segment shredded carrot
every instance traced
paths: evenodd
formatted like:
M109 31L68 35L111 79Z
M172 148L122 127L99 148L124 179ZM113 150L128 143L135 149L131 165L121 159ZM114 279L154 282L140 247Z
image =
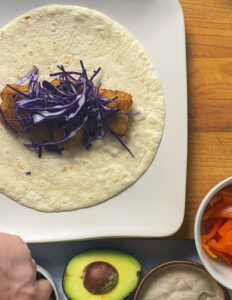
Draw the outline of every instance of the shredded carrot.
M218 219L209 233L201 236L201 242L204 243L210 239L214 237L214 235L219 231L217 230L221 227L222 223L222 220L220 219Z
M214 250L225 253L232 255L232 246L224 245L223 245L214 239L212 239L208 241L208 245Z
M209 219L204 221L204 230L207 232L209 232L212 228L217 220L217 218L211 218Z
M219 251L214 250L214 252L215 252L217 256L221 257L225 262L231 266L232 266L232 256L228 254L224 253L223 253Z
M232 229L230 230L226 233L225 234L219 241L221 245L232 246Z
M221 239L221 235L217 232L214 236L214 239L218 241L219 240Z
M221 206L215 211L214 211L210 217L219 218L228 218L232 219L232 201L230 204L226 203L223 201Z
M208 206L205 211L202 217L203 220L206 220L210 218L213 218L217 217L218 211L220 211L229 205L223 201L219 201L221 202L217 202L214 206ZM216 213L216 217L215 215Z
M217 255L210 249L209 245L205 244L207 243L202 243L202 246L210 256L214 259L218 258L217 257Z
M222 251L223 250L223 246L222 246L219 244L218 243L215 239L211 239L208 241L208 245L214 249L214 250L218 251Z
M218 192L222 194L226 192L232 193L232 185L228 185L230 186L225 187L221 190Z
M207 253L211 258L215 259L219 258L223 259L226 263L232 267L232 185L223 189L213 196L205 210L205 211L202 217L202 223L205 233L201 238L202 247Z
M224 236L228 231L232 229L232 219L229 219L219 228L218 233L221 235L219 236Z
M209 220L210 215L213 213L215 208L214 207L216 206L207 206L203 214L202 219L204 221Z
M232 203L232 192L225 191L221 193L223 201L228 203Z
M217 193L210 199L209 204L210 206L214 206L219 200L222 200L222 195L219 191L219 193Z

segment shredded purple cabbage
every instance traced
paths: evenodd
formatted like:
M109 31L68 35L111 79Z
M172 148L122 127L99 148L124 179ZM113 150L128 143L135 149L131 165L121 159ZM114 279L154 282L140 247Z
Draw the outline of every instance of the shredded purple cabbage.
M134 115L139 113L120 113L118 108L109 108L107 104L115 101L118 98L110 99L99 96L99 87L94 87L93 80L102 68L98 68L89 79L85 68L81 60L82 73L66 71L62 65L58 66L59 72L50 74L51 77L59 77L60 81L59 85L55 86L46 80L39 82L39 69L35 67L23 77L17 80L16 84L22 84L29 80L28 86L29 92L22 92L10 85L7 86L17 92L14 98L16 105L16 120L22 123L24 130L21 132L17 131L9 124L0 107L0 112L7 127L11 129L14 133L21 135L27 135L30 142L23 145L34 149L41 158L43 149L60 154L62 154L63 146L64 142L72 138L82 129L83 133L82 142L86 149L90 149L93 141L104 137L107 130L121 143L133 157L133 154L118 135L111 129L107 123L108 119L117 114ZM40 123L44 123L47 127L51 139L36 143L31 134L32 130ZM55 126L63 130L63 138L54 142L53 135ZM17 98L20 94L21 99ZM78 78L74 77L78 74Z

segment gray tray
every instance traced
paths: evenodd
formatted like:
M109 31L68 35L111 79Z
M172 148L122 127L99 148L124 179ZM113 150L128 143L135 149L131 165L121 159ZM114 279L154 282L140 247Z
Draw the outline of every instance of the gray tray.
M104 248L103 247L122 250L131 254L139 260L142 266L142 271L141 278L153 267L159 264L170 260L181 259L191 260L193 261L200 262L198 255L196 251L194 241L190 240L158 240L136 239L131 240L125 239L118 239L114 240L101 240L74 242L62 242L38 244L29 244L33 256L38 264L42 266L48 270L54 278L58 288L60 297L61 300L65 300L66 298L62 289L62 277L66 265L71 258L83 250L98 247ZM133 293L126 299L129 300L133 300ZM230 295L232 298L232 291L230 291Z

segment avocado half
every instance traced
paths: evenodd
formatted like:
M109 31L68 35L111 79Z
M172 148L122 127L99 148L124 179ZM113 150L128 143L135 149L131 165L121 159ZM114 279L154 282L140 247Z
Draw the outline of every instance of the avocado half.
M141 266L135 258L128 254L118 250L102 249L92 249L81 253L70 260L64 272L63 281L63 288L67 297L72 300L121 300L128 296L136 287L138 283L141 270ZM117 272L117 281L113 280L114 284L111 290L106 292L95 294L86 289L84 282L86 270L92 266L98 265L102 266L101 262L105 265L111 265ZM93 288L99 282L97 277L92 284ZM100 267L97 271L93 270L93 274L98 274Z

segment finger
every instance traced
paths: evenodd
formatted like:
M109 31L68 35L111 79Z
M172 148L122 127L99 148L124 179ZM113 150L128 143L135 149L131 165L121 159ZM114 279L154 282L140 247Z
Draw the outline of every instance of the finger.
M35 270L36 270L36 265L37 265L35 260L32 258L32 265Z
M31 258L31 253L29 248L27 244L25 242L21 237L17 235L13 235L14 239L15 240L11 239L13 243L17 243L16 242L18 243L18 247L24 255L24 256L29 258L30 256Z
M34 277L33 275L34 279L33 277L34 282L36 279L37 269L36 265L37 267L36 261L32 258L31 262L32 264L32 268L34 272Z
M26 243L22 240L20 236L16 235L8 234L4 233L0 233L0 252L5 254L5 258L7 259L11 258L17 261L18 259L22 260L22 259L26 260L31 258L30 250L29 249ZM11 250L14 249L14 251Z
M50 297L52 291L52 287L49 281L44 279L43 279L36 281L36 295L35 300L48 300Z
M21 245L21 249L23 250L25 255L27 255L27 257L31 257L31 252L27 244L21 237L17 235L13 235L16 240L17 238L18 243Z
M36 281L36 293L35 300L48 300L50 297L52 290L52 289L51 285L48 280L44 279L39 279L41 280Z

